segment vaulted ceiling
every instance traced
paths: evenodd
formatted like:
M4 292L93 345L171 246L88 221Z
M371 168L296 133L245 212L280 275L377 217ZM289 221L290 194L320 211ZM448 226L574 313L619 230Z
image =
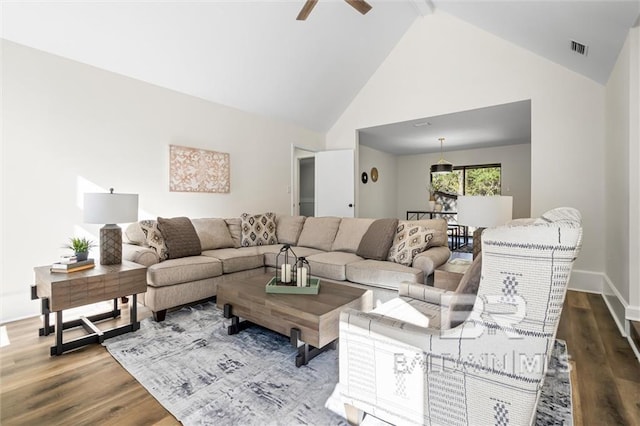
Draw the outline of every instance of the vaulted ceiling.
M320 0L306 21L295 19L305 1L241 1L157 2L55 1L5 1L1 2L2 38L137 79L226 105L284 120L321 132L329 129L416 19L437 11L447 12L560 64L602 84L606 82L630 27L637 23L640 6L639 1L462 1L440 0L368 0L374 8L365 15L359 14L342 0ZM570 39L588 45L587 56L580 56L569 49Z

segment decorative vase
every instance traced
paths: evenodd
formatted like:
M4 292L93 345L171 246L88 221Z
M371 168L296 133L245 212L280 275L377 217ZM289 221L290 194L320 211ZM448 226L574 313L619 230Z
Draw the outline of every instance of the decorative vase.
M75 254L78 262L81 261L86 261L88 258L88 252L76 252Z
M433 200L431 200L428 202L429 206L429 211L435 211L436 202Z

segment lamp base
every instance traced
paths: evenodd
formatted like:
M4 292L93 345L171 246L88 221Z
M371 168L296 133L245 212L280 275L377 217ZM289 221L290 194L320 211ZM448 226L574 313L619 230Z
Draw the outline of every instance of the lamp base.
M122 263L122 230L118 225L112 224L107 224L100 229L100 265L113 265Z

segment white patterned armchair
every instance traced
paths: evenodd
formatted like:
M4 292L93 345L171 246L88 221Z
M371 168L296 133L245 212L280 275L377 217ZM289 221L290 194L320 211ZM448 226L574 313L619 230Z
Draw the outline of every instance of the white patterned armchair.
M472 302L472 309L457 327L449 328L450 305L461 302L453 293L432 291L423 286L403 285L399 297L368 313L351 310L342 313L340 320L340 393L351 421L357 423L363 412L397 425L412 424L441 425L527 425L534 421L537 403L553 345L573 263L579 252L582 233L580 213L573 208L560 208L549 211L537 219L517 220L506 226L484 230L482 241L481 277L477 295Z

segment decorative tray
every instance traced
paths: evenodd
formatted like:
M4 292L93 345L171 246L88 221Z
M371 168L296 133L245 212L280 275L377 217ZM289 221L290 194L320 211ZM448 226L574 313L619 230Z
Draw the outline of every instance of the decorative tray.
M276 283L276 278L274 277L266 284L266 293L293 294L318 294L320 285L320 280L317 278L309 278L310 285L307 287L299 287L295 285L287 285L279 283Z

